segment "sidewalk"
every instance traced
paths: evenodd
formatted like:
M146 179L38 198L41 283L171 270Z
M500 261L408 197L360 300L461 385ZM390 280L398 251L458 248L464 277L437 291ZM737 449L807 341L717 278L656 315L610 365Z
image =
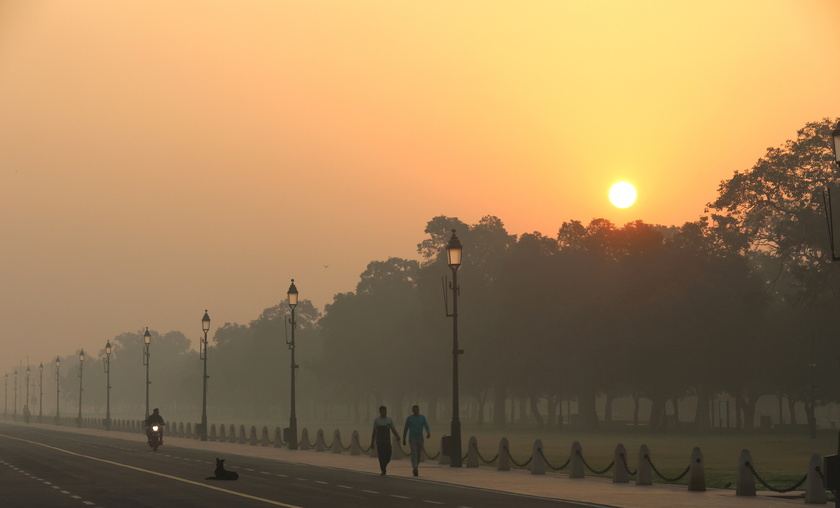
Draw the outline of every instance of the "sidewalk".
M784 494L761 491L754 497L738 497L734 490L710 489L704 492L689 492L685 486L658 484L637 487L634 483L614 484L609 479L590 477L582 479L569 479L566 474L552 473L533 475L524 470L498 471L492 467L469 468L453 468L428 461L421 463L419 478L412 478L409 459L393 460L389 466L389 476L410 478L414 481L442 483L556 499L572 500L601 505L628 508L782 508L806 505L800 491ZM228 466L235 466L236 461L229 458L234 455L272 459L281 461L357 471L379 475L378 460L367 455L352 456L348 453L319 452L312 450L299 450L207 441L167 436L163 450L174 454L173 447L212 451L227 460ZM48 426L44 428L91 435L105 435L122 439L144 441L143 434L92 429Z

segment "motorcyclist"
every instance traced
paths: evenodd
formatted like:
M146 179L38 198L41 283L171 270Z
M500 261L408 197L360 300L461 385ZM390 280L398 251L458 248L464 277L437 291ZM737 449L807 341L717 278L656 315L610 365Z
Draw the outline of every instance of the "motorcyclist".
M147 428L147 438L151 441L152 430L152 426L156 424L161 427L165 425L163 417L159 413L159 409L154 407L153 414L149 415L145 421L145 424ZM161 428L160 433L160 444L163 444L163 433Z

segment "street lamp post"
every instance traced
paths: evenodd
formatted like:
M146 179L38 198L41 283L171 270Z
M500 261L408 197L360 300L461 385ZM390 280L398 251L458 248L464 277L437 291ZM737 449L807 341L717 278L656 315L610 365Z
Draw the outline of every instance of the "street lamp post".
M840 435L838 435L838 454L833 457L825 457L826 467L832 462L834 471L833 478L828 478L826 483L831 483L836 487L840 482L840 461L837 460L840 455ZM831 247L832 261L840 261L840 257L836 256L834 241L833 221L831 208L830 191L828 197L828 203L826 206L826 216L828 224ZM831 132L832 140L832 146L834 162L840 170L840 121ZM835 495L835 508L840 508L840 495ZM824 205L825 203L825 193L824 195Z
M149 416L149 387L150 383L149 374L150 346L151 336L147 326L144 335L144 342L145 346L143 359L143 363L146 368L146 372L145 409L145 419L147 420Z
M103 360L104 362L104 369L106 376L106 411L105 426L106 430L111 430L110 405L110 391L111 387L110 382L110 356L112 352L112 347L109 340L106 341L105 352L106 356Z
M298 291L294 283L293 278L287 293L289 306L291 310L291 317L289 321L291 328L291 342L287 338L287 342L291 355L291 404L288 442L290 451L298 449L295 389L296 366L295 359L295 329L296 325L295 318L295 308L298 302Z
M26 374L26 396L23 407L24 421L28 424L30 420L29 399L29 395L30 377L31 371L29 365L27 365Z
M3 375L5 380L4 387L4 421L6 420L7 414L7 410L8 388L8 375L7 373Z
M42 423L43 411L43 373L44 367L42 361L39 366L39 420L38 418L39 423Z
M14 372L14 399L13 416L13 420L17 422L17 408L18 388L18 382L17 384L18 377L18 373L17 368Z
M202 328L204 336L202 341L200 341L200 357L203 361L203 367L204 371L203 378L203 390L202 411L200 437L201 441L207 441L208 434L207 429L208 422L207 415L207 382L208 378L207 371L207 337L211 320L206 309L202 321Z
M61 362L59 357L57 355L55 362L56 371L55 369L56 387L56 425L60 425L60 396L60 366Z
M453 300L452 313L447 316L453 318L453 385L452 408L450 466L461 468L462 464L461 427L459 415L459 391L458 356L464 352L458 348L458 315L457 298L460 290L457 281L457 273L462 261L462 246L453 229L452 235L446 248L448 264L452 271L453 279L450 285L452 292Z
M85 357L83 349L80 351L79 358L80 362L79 367L78 376L80 380L79 403L79 407L78 418L77 423L78 427L82 427L82 404L83 382L83 364Z

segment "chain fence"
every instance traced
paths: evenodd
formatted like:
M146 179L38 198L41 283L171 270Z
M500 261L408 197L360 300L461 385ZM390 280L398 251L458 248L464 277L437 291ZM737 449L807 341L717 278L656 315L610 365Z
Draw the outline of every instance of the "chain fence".
M277 428L273 436L268 432L267 426L263 428L259 438L254 427L250 430L250 439L244 426L240 426L238 433L235 425L217 427L213 424L208 433L211 440L267 445L278 447L290 445L281 429ZM546 466L553 471L562 471L572 463L572 455L559 465L553 464L545 455L541 447L536 448L534 454L521 462L512 455L508 445L503 444L496 455L491 458L484 457L476 444L474 448L479 461L485 465L492 465L498 462L503 452L515 467L525 469L529 467L537 453ZM787 493L799 490L808 479L808 473L789 487L781 487L772 485L756 470L752 462L746 461L745 466L756 481L768 490L777 493ZM603 469L596 468L589 464L579 449L574 452L588 471L595 475L605 475L616 466L616 460L620 460L622 465L630 476L636 476L640 470L630 470L625 453L621 453ZM681 482L691 470L690 464L676 476L669 476L660 471L649 455L645 454L642 458L650 467L653 473L662 481L668 483ZM187 424L178 426L173 422L173 435L197 439L200 433L199 429ZM116 430L143 432L142 422L111 420L112 427ZM330 444L323 443L326 448L335 452L339 449L349 452L354 448L353 438L348 446L344 446L340 435L336 431ZM304 430L300 437L312 450L317 448L318 438L314 444L310 441L308 432ZM431 455L424 445L421 452L429 460L437 460L441 455L441 450ZM397 441L397 447L404 458L411 456L410 450L405 450ZM824 480L824 471L818 466L813 469L823 484ZM365 447L357 443L360 452L366 454L371 452L372 446ZM469 451L463 456L462 461L466 461L470 455ZM88 426L95 427L97 422L93 421Z
M591 467L580 452L581 451L576 451L577 454L580 458L584 466L592 473L597 475L601 475L605 474L613 468L615 461L611 461L609 465L605 469L601 470L597 470Z
M567 467L571 462L571 455L564 464L558 467L553 466L548 460L543 453L542 447L537 449L537 450L543 461L550 469L555 471L559 471Z
M808 476L807 474L796 483L792 486L787 488L781 488L773 487L760 476L755 470L751 462L747 461L745 465L750 471L756 480L757 480L766 488L771 491L779 493L787 493L798 489L806 481ZM816 469L820 474L822 476L821 472L819 468Z
M679 475L675 477L668 477L662 474L658 469L653 463L648 455L644 455L643 459L644 458L648 463L651 467L654 473L661 479L666 482L672 483L677 482L681 480L687 475L690 470L690 465Z

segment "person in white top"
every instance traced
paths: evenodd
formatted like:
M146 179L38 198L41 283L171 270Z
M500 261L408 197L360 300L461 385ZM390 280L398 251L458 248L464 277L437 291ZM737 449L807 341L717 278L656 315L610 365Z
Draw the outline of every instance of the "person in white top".
M384 405L379 407L380 416L374 420L371 444L371 448L376 448L378 455L381 471L381 475L386 475L386 468L391 459L392 449L389 432L393 434L399 440L399 435L394 427L393 420L387 416L387 409Z

